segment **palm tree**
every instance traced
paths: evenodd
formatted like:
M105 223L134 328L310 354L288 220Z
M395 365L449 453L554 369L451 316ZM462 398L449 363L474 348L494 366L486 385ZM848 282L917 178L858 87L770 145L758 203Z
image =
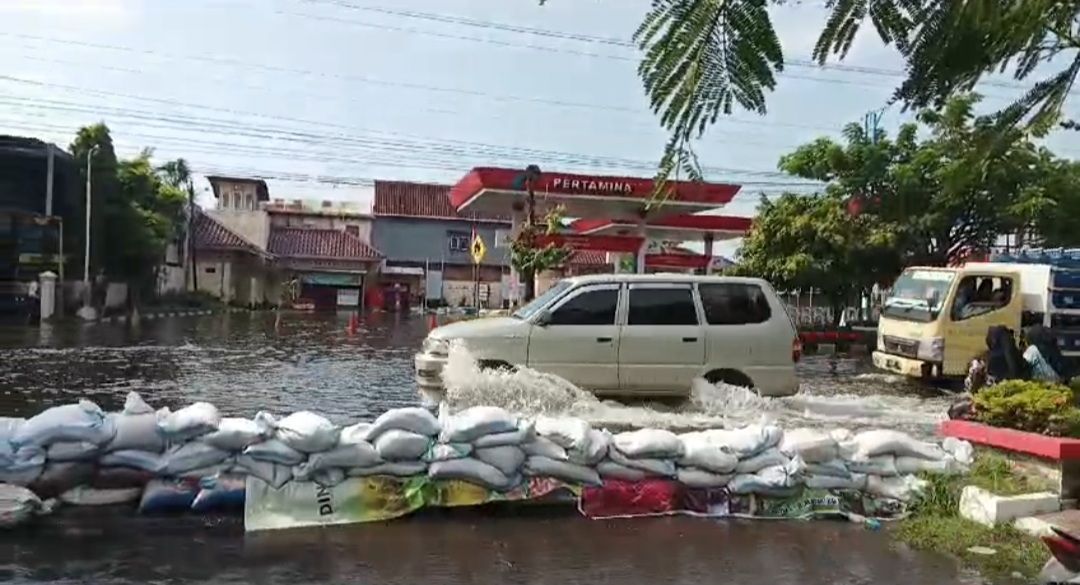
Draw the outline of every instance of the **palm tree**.
M896 90L891 101L909 109L941 107L951 95L968 91L987 74L1011 70L1013 78L1022 82L1034 76L1036 67L1054 58L1065 59L1063 68L1035 82L1023 96L994 116L996 130L1020 124L1037 132L1046 132L1060 120L1063 106L1080 70L1080 0L825 0L830 13L812 55L820 65L833 56L844 59L858 30L869 21L885 44L895 46L906 61L907 77ZM691 147L721 115L730 115L737 107L765 115L767 93L774 89L785 62L781 45L767 8L791 0L655 0L633 38L644 54L638 70L652 108L671 137L660 166L660 180L682 170L691 180L702 178Z
M182 158L164 162L158 169L164 181L170 186L186 192L188 197L187 222L184 232L185 242L185 251L186 264L189 268L185 270L185 280L191 278L186 288L193 291L198 291L197 274L195 254L195 244L193 236L194 220L196 211L195 198L195 192L190 168L186 160Z

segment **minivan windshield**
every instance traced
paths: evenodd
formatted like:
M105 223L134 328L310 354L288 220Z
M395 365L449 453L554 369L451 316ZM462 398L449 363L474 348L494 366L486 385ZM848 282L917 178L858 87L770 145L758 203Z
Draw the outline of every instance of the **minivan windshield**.
M956 275L954 271L910 269L902 273L895 283L889 297L885 300L882 310L882 316L899 319L924 322L936 321Z
M520 308L512 314L512 317L524 320L528 319L534 315L554 299L560 295L572 286L572 282L562 279L542 294L536 297L530 302Z

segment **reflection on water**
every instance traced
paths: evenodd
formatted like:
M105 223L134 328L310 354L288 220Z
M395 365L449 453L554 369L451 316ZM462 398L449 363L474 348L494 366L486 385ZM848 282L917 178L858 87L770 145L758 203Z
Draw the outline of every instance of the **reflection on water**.
M472 512L439 513L381 524L244 537L239 518L138 518L130 512L68 509L29 532L0 535L0 580L57 583L550 583L662 583L817 584L950 584L960 582L951 563L943 559L894 549L885 535L847 524L658 519L627 521L589 521L566 512L510 511L493 516ZM272 314L238 314L147 322L135 333L120 325L75 325L45 329L0 329L0 415L30 415L48 406L87 396L107 408L119 409L128 390L139 390L152 404L176 407L198 400L211 401L227 414L249 415L264 409L280 413L310 408L340 420L374 416L388 407L416 403L411 357L428 329L424 318L372 314L351 337L344 316L290 316L276 332ZM808 424L902 424L928 430L943 410L944 399L919 397L897 380L869 373L860 361L810 358L801 367L803 394L770 402L725 387L701 390L684 406L596 404L598 422L660 423L721 422L737 412L766 414ZM513 390L505 385L490 389L506 399ZM492 393L475 399L499 402Z

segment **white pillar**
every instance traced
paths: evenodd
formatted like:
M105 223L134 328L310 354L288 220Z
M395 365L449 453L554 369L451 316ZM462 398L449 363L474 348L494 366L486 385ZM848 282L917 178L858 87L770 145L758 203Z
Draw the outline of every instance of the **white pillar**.
M642 242L636 254L636 273L641 274L645 274L645 260L649 242L646 233L645 220L642 216L637 219L637 232L639 237L642 238Z
M40 319L43 323L55 314L56 304L56 299L57 275L50 271L45 271L39 275L40 287L39 293L40 309Z

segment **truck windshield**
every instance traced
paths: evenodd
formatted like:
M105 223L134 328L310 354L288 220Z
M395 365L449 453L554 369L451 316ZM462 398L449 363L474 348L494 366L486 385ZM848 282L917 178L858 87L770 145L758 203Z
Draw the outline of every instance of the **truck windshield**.
M534 298L534 300L523 306L513 313L512 317L524 320L528 319L534 315L551 301L572 286L571 281L563 280L558 282L542 294Z
M882 316L891 318L924 322L934 321L938 317L955 277L955 273L947 271L921 270L907 270L897 280L890 295L886 300L882 308Z

